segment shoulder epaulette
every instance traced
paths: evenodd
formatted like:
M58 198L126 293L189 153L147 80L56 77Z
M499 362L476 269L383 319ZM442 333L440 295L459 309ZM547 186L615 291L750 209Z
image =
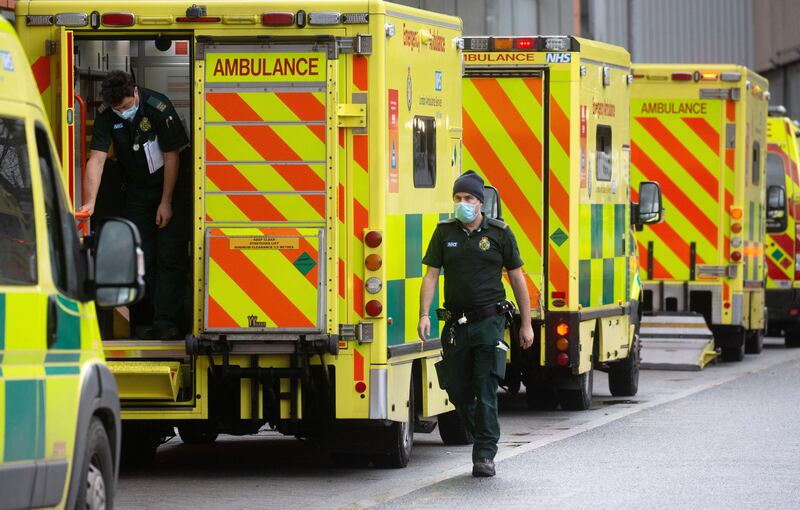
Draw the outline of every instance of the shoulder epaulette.
M453 223L457 221L455 218L447 218L449 219L442 220L437 223L440 225Z
M502 229L507 229L508 225L502 221L494 218L489 218L488 220L488 224L496 227Z
M152 107L160 111L160 112L164 112L167 108L167 104L153 96L148 96L146 103Z

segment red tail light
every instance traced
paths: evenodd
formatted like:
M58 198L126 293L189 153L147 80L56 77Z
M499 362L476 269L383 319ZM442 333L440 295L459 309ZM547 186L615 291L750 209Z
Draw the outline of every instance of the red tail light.
M742 256L741 252L737 251L732 251L730 255L730 259L734 262L737 262L741 260Z
M569 357L566 353L562 352L556 356L556 362L559 366L564 367L568 366L569 362Z
M375 300L371 300L367 302L365 308L368 315L375 317L382 313L382 305L379 301Z
M373 248L377 248L381 244L382 240L382 236L380 232L375 231L371 231L366 234L365 239L365 243L368 247Z
M291 26L294 22L294 13L288 12L273 12L271 13L266 13L262 15L262 24L266 26Z
M135 18L134 14L130 13L106 13L101 15L101 21L102 25L107 26L132 26L135 22Z
M692 81L693 79L693 73L685 72L674 72L676 73L672 73L671 77L673 81Z
M362 381L360 381L355 384L355 391L358 393L363 393L366 391L367 387L366 383Z
M535 45L535 38L519 38L514 40L514 45L517 50L533 50Z

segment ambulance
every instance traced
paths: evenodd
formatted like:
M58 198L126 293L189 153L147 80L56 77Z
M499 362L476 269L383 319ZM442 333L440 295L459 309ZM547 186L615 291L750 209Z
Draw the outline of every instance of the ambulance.
M769 332L774 335L784 333L786 347L800 347L800 267L800 229L800 177L798 173L800 162L800 152L797 147L800 130L789 118L783 106L770 106L767 128L766 184L767 188L766 225L767 236L766 249L767 277L766 296Z
M521 351L513 337L506 382L513 392L524 382L530 408L584 410L591 405L594 369L607 371L612 395L635 395L638 389L639 361L638 332L639 286L631 228L661 221L660 192L657 183L641 183L636 193L630 193L630 147L628 111L631 85L630 56L623 48L569 36L537 37L465 37L463 91L464 169L475 169L496 189L500 206L493 206L494 216L501 216L515 234L524 263L523 272L530 293L535 340L531 350Z
M213 442L219 433L252 434L265 426L327 446L337 461L401 467L408 463L414 431L431 432L438 423L443 437L462 427L436 377L434 363L441 359L440 341L419 342L416 330L424 248L438 222L452 210L451 184L461 170L461 19L379 1L207 1L196 4L174 1L111 2L38 0L17 2L17 26L38 78L37 85L59 136L61 155L76 204L79 200L87 133L98 98L100 80L111 68L132 72L140 85L168 94L191 137L194 177L191 330L185 341L134 341L118 323L104 345L122 397L124 456L140 462L152 457L158 444L177 430L184 443Z
M633 70L634 81L631 105L631 149L633 186L645 180L659 180L664 192L665 221L638 237L640 264L644 271L644 310L657 316L654 327L662 330L675 326L669 336L679 341L693 338L710 329L708 342L700 341L691 348L687 364L699 368L714 357L714 347L720 348L723 361L741 361L746 353L758 353L762 349L765 320L765 173L768 90L768 81L745 67L732 65L665 64L635 64ZM671 353L669 345L660 344L661 353ZM685 313L695 320L690 325L682 318ZM647 344L643 342L643 359L647 359ZM673 344L673 350L685 347Z
M58 507L100 509L112 506L120 456L120 404L115 380L105 362L95 308L131 305L143 291L143 274L137 229L126 220L106 220L93 240L80 243L48 122L27 59L10 23L0 16L0 508Z

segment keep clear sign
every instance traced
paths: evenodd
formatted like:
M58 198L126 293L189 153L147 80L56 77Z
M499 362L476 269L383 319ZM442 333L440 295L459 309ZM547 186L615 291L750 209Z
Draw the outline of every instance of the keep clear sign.
M325 81L326 61L324 53L309 53L299 52L297 53L208 53L206 63L206 82L304 82Z
M231 237L229 240L229 248L233 250L253 249L280 250L295 250L299 249L300 242L298 238L268 237Z

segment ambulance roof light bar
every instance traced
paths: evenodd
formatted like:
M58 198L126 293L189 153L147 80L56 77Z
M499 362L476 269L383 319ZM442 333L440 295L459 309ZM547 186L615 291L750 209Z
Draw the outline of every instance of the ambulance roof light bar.
M571 36L521 37L501 37L480 36L476 37L463 37L465 51L580 51L580 45L578 41Z
M262 24L266 26L290 26L294 24L294 13L290 12L271 12L267 13L262 13Z
M773 117L787 117L787 112L786 108L782 105L769 105L768 108L768 116Z

